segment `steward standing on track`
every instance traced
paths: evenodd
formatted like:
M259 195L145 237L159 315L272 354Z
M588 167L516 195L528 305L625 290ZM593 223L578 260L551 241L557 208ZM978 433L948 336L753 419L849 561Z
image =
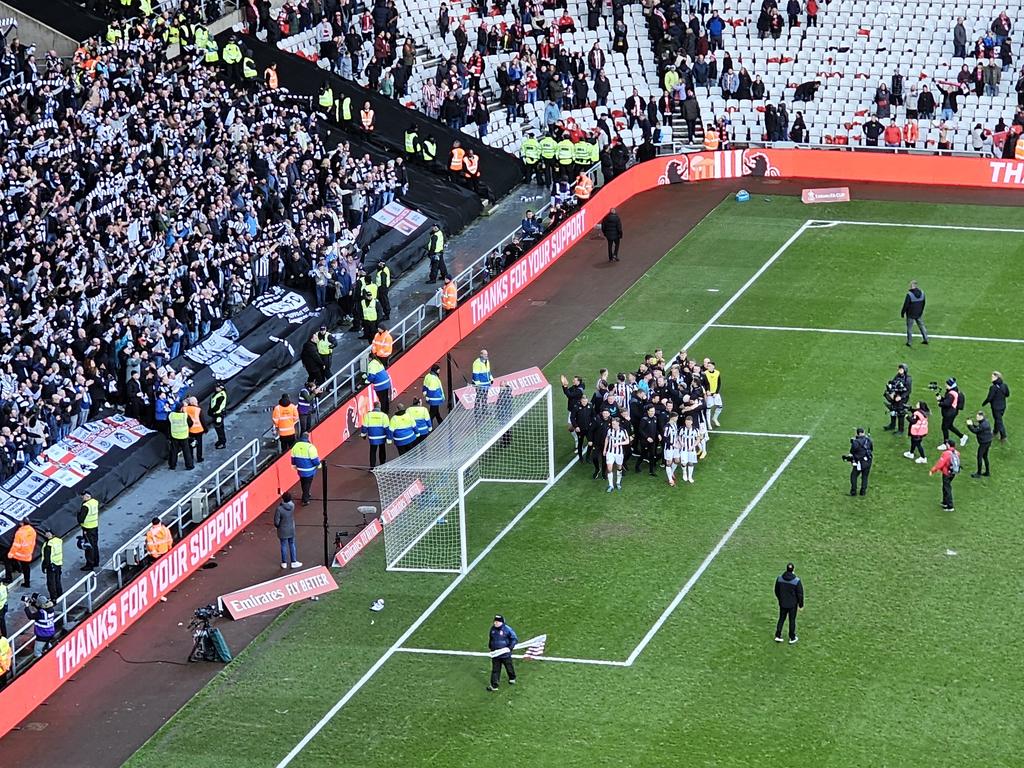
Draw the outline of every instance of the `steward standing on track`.
M445 401L445 396L442 382L439 376L440 365L434 364L424 378L422 386L423 397L429 409L431 420L439 424L444 420L440 410Z
M490 387L493 381L489 359L489 355L487 349L482 349L479 354L478 358L474 360L472 367L472 377L473 385L479 389L484 389L483 395L486 396L486 389Z
M381 360L386 362L393 352L393 338L386 326L380 325L372 341L371 350L372 354Z
M774 589L779 607L779 615L774 640L778 642L783 642L782 632L787 616L789 620L789 644L794 644L798 642L796 631L797 611L804 608L804 592L802 582L795 573L795 567L793 563L788 563L785 572L777 578Z
M486 690L493 692L498 690L502 666L506 670L509 685L516 685L516 674L512 659L512 653L518 641L515 631L505 623L504 617L498 613L494 618L489 634L489 651L505 651L499 655L491 658L492 665L490 683Z
M89 490L83 490L81 494L82 505L77 516L77 521L81 527L84 540L83 554L85 561L82 571L88 571L99 567L98 537L99 515L99 501L92 496Z
M37 534L35 529L26 519L21 522L15 533L5 561L5 584L13 583L15 569L21 570L23 578L23 588L30 588L30 568L37 539Z
M370 451L369 456L371 468L377 465L378 459L381 464L386 463L386 445L390 440L390 421L387 414L383 413L379 403L375 403L372 410L365 415L360 430L361 436L369 441Z
M399 402L395 415L390 418L390 429L392 440L400 456L409 451L417 439L416 420L414 415L409 414L404 405Z
M217 435L217 440L215 444L215 449L222 449L226 447L226 436L224 424L224 417L227 405L227 395L225 386L223 382L217 382L215 388L215 392L211 399L208 414L212 418L215 431Z
M308 506L311 498L311 488L317 469L322 465L316 447L310 442L308 434L302 434L291 448L291 461L299 477L302 496L301 500L303 506Z
M415 397L412 401L412 405L406 409L407 414L411 416L414 420L417 437L413 445L415 446L424 440L432 430L432 423L429 410L423 405L421 398Z

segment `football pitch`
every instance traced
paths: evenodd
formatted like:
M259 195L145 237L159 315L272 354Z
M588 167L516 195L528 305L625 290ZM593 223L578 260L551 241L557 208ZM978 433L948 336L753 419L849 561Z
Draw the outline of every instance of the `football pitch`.
M1015 389L1024 371L1024 218L1013 208L864 202L808 207L795 198L755 198L746 205L726 200L555 358L535 361L555 384L556 484L541 494L535 486L487 484L473 491L467 505L470 569L464 574L386 573L379 541L341 573L339 591L287 611L125 764L131 768L293 766L667 766L855 768L866 766L1019 766L1024 764L1024 673L1017 659L1022 621L1019 512L1023 502L1017 397L1010 398L1006 421L1011 441L992 447L992 478L973 479L975 442L963 448L964 472L955 480L956 512L942 511L938 478L902 456L910 441L887 432L882 390L902 362L915 381L912 398L933 404L932 428L925 445L929 465L938 458L938 414L926 383L957 377L970 415L981 405L994 369ZM645 353L661 347L669 357L687 343L691 357L713 357L722 373L725 410L692 486L629 471L621 493L608 494L589 466L574 463L557 375L583 375L590 392L598 370L634 371ZM546 633L545 659L517 661L518 686L487 693L486 638L491 616L500 611L522 639ZM772 642L776 613L772 584L788 560L795 561L808 597L795 647ZM849 465L840 460L857 425L870 430L876 450L868 497L848 497ZM911 278L926 291L930 345L906 348L899 308ZM387 602L381 614L367 609L378 596Z

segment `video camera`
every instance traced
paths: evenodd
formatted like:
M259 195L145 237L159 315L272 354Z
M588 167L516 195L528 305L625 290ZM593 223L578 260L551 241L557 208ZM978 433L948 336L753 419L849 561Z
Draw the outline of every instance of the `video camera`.
M25 604L39 609L44 607L48 601L47 597L42 596L38 593L33 593L29 596L21 596L21 602Z
M215 604L210 604L199 608L194 611L194 615L195 619L201 622L208 623L215 618L221 617L223 613L219 607Z

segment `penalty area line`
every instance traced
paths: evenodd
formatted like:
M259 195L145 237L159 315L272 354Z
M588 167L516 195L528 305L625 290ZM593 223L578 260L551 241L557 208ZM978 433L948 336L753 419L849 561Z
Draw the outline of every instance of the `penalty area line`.
M629 665L625 661L547 656L527 656L523 654L513 654L513 658L563 663L624 667ZM464 657L490 657L490 653L484 652L455 650L420 648L411 648L403 647L396 650L403 653L453 656Z
M394 643L312 728L286 756L278 763L276 768L286 768L335 716L372 678L395 653L399 651L406 642L493 549L551 489L555 487L565 474L579 461L576 456L560 471L551 484L541 489L515 517L500 531L469 565L465 571L459 574Z
M672 601L627 658L626 665L631 666L648 645L721 551L736 531L792 462L810 438L810 436L803 436L740 514L694 573L683 586Z
M905 338L906 334L902 332L844 329L820 328L784 326L714 323L711 327L723 329L812 333ZM956 335L930 334L928 339L1015 344L1024 344L1024 339L993 337L983 337Z

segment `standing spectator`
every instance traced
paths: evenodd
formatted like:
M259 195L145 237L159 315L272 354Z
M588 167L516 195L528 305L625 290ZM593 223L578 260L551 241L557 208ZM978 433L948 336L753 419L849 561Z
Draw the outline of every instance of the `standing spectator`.
M774 590L779 606L779 615L774 638L776 642L783 642L783 628L788 617L789 625L789 644L794 644L798 642L796 627L797 611L804 608L804 591L802 582L795 573L795 567L793 563L787 563L785 572L776 579Z
M997 96L999 93L999 87L1003 70L1001 60L992 58L984 68L984 77L985 95L990 96Z
M801 12L801 9L799 0L788 0L787 7L788 24L791 28L799 25L799 16Z
M803 115L801 111L797 111L791 128L789 134L789 140L798 143L803 143L807 141L807 131Z
M1012 28L1012 24L1005 10L994 19L991 25L991 30L994 36L995 44L1000 45L1010 34Z
M745 67L741 67L738 77L738 84L736 94L736 99L741 101L744 100L752 100L752 80L748 72Z
M619 262L619 247L623 233L621 221L616 208L611 208L609 212L601 223L601 231L607 242L608 248L608 262Z
M707 22L706 26L710 45L710 51L714 52L723 48L723 35L725 27L725 21L721 19L717 10L713 10L711 18Z
M284 492L275 510L273 523L276 529L280 545L281 563L281 569L294 568L299 568L303 565L297 558L295 539L296 532L294 514L294 503L290 492Z
M956 25L954 26L953 33L954 58L965 59L967 54L966 50L967 38L967 34L963 17L958 17Z
M947 439L942 447L942 453L939 459L929 472L929 477L937 472L942 473L942 500L941 505L943 509L950 512L954 511L954 502L952 488L953 479L959 474L961 465L960 454L956 451L955 442L951 439Z
M982 406L987 405L991 407L993 418L994 432L998 433L1001 444L1006 442L1007 435L1003 419L1006 408L1006 400L1010 395L1010 390L1003 380L1002 375L999 371L993 371L990 387Z
M864 142L865 146L874 147L878 146L879 139L882 135L884 131L882 124L878 120L877 116L872 114L868 122L863 127Z
M890 108L891 100L891 96L887 85L883 82L877 88L873 99L876 109L875 113L879 120L889 119L891 114Z
M818 4L816 0L807 0L806 13L807 11L807 23L808 27L817 27Z
M908 148L916 148L916 144L919 139L919 131L917 119L908 119L903 127L903 136L904 146Z
M885 129L884 134L885 147L892 147L896 148L900 146L902 135L901 131L895 120L891 120L889 124Z
M936 104L934 96L930 91L927 85L923 85L917 100L917 110L919 119L928 120L933 119L935 111Z

